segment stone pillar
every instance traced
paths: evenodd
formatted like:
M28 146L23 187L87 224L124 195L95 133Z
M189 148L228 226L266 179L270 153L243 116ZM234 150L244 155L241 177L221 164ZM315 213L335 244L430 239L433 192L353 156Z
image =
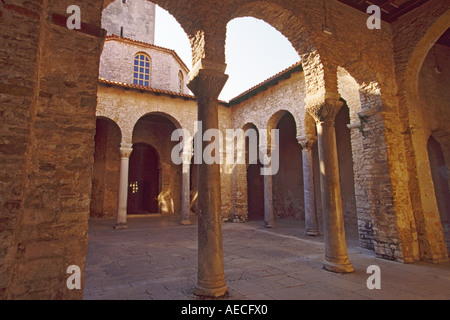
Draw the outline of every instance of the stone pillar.
M306 109L312 115L316 122L317 126L319 159L320 163L320 178L321 196L324 224L325 258L323 263L326 270L334 272L343 273L353 272L354 270L352 265L349 261L346 244L340 186L338 162L335 129L335 118L340 109L343 105L343 102L335 98L326 98L321 101L306 102Z
M302 136L296 137L302 147L303 178L304 186L304 194L305 216L305 235L310 236L320 236L317 219L315 196L314 180L313 159L312 148L317 139L316 137L310 135Z
M273 201L273 184L272 175L265 175L264 178L264 213L265 227L268 228L274 228L275 226L274 216Z
M265 160L263 163L263 168L260 170L264 170L265 174L263 178L264 184L264 223L266 228L274 228L275 226L274 212L273 203L273 184L272 165L271 161ZM264 156L271 157L271 151L275 149L275 146L270 147L263 143L260 143L260 154Z
M181 220L180 224L185 225L191 225L190 216L190 166L192 154L183 152L182 155L183 162L182 165L182 184L181 189L182 187L181 194Z
M118 197L118 207L117 220L114 229L122 229L127 228L127 211L128 189L129 163L129 159L131 155L133 149L131 144L122 143L120 150L121 161L120 164L119 190Z
M198 166L198 281L194 293L199 296L218 297L224 295L228 289L225 282L222 237L221 196L220 173L220 163L207 164L203 161ZM202 59L194 67L189 76L188 86L195 95L198 106L198 119L201 123L202 128L200 132L203 137L205 131L211 129L218 129L218 97L228 78L224 73L226 65ZM195 142L202 144L201 148L196 144L195 149L203 152L208 143L199 140Z

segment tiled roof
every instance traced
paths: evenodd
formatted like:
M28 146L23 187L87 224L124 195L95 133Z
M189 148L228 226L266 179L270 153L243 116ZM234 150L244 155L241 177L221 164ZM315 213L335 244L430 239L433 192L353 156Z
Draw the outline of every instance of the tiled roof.
M121 82L109 80L103 78L99 78L99 83L109 86L114 86L142 91L153 93L159 95L164 95L172 97L176 97L181 98L187 100L196 100L195 96L166 90L158 89L147 86L140 85L136 84L132 84ZM227 102L218 100L221 104L228 107L229 105Z
M180 93L175 92L166 90L158 89L147 86L140 85L136 84L132 84L121 82L109 80L103 78L99 78L99 83L107 85L111 85L143 91L159 94L167 95L175 97L180 97L186 99L190 99L195 100L195 97L192 95Z

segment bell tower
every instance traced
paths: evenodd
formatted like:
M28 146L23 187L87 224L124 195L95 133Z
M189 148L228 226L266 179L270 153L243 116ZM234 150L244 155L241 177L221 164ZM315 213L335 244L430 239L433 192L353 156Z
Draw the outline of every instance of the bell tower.
M145 0L116 0L103 10L102 21L102 27L107 31L107 35L116 35L151 44L154 44L155 36L155 23L156 5L149 1Z

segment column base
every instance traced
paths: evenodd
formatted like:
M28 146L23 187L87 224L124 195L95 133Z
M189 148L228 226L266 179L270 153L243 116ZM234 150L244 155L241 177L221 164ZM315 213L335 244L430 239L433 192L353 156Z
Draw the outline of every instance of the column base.
M128 229L128 227L126 223L117 223L114 227L114 229L118 230L123 229Z
M275 224L267 222L265 222L264 227L267 228L274 228L275 226Z
M304 234L306 236L317 237L321 235L319 231L320 230L309 229L311 230L306 230Z
M198 284L195 286L194 293L195 295L205 297L209 297L216 298L224 296L227 293L228 289L227 285L217 288L207 288L203 287Z
M191 225L192 224L190 220L183 220L179 223L182 225Z
M323 263L324 268L328 271L336 273L350 273L354 272L354 270L353 266L348 260L341 263L331 262L327 260L324 260Z

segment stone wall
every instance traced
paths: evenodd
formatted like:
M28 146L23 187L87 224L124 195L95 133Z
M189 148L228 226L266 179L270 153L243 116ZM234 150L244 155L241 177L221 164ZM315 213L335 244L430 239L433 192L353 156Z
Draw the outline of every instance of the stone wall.
M69 30L59 17L64 16L72 1L15 1L0 4L0 16L2 44L0 54L2 62L0 86L2 118L8 120L6 125L1 125L2 141L2 160L6 164L1 166L1 228L0 297L10 299L81 299L82 290L69 290L66 285L67 269L70 265L78 265L83 271L87 247L87 236L92 176L96 100L99 59L104 34L100 28L101 3L84 1L79 2L83 15L83 29L78 32Z
M107 8L103 10L102 19L102 27L106 30L108 35L112 35L121 36L135 40L151 44L154 44L155 36L155 20L156 6L152 2L140 0L125 0L125 4L123 0L116 0L107 6Z
M99 62L104 35L100 27L102 8L113 1L76 1L82 12L82 30L68 30L65 24L66 10L74 1L59 0L37 1L16 0L0 2L1 70L0 84L1 116L6 120L0 128L2 163L0 167L1 225L0 297L12 299L81 299L83 290L68 290L66 283L68 265L78 265L83 272L87 247L87 235L91 190ZM190 38L195 62L205 59L225 63L225 49L226 24L234 17L248 15L263 19L277 28L289 39L299 54L312 54L313 60L304 60L307 73L305 89L297 92L336 94L337 88L336 68L342 65L359 85L362 112L360 111L363 152L366 169L363 181L367 191L367 209L374 222L373 229L374 247L378 256L399 261L412 262L420 260L443 261L445 247L435 204L428 200L431 172L420 168L429 162L421 151L424 132L416 125L421 123L414 101L418 91L418 75L429 50L448 27L449 3L438 0L430 0L392 24L382 23L382 30L368 30L365 26L367 15L335 1L328 2L329 21L334 33L329 35L322 33L323 5L318 1L280 1L252 2L241 0L176 1L154 0L176 17ZM236 128L246 124L233 117ZM294 110L302 110L302 96ZM268 105L260 110L266 112L271 110ZM182 107L173 102L183 115ZM265 120L257 126L265 128ZM155 105L155 111L163 107Z
M121 135L120 128L113 122L107 119L101 118L97 120L95 140L94 161L92 187L92 193L90 209L90 213L91 217L104 218L115 218L117 214L118 196L118 187L120 160L119 148L121 140Z
M109 80L131 84L133 84L134 62L134 58L137 53L146 53L150 58L150 87L175 92L179 92L178 79L178 75L181 70L184 80L183 93L188 94L192 94L185 84L188 78L188 70L177 56L175 52L171 50L115 37L108 37L105 42L101 57L100 70L100 77Z
M97 116L108 118L115 122L122 132L122 142L127 143L144 142L153 146L160 155L161 169L161 191L162 201L170 206L161 205L161 213L167 215L180 214L181 188L181 166L174 165L171 159L171 151L178 142L171 142L171 135L174 130L180 128L188 130L193 138L195 128L194 126L197 119L197 104L193 97L180 96L175 98L159 93L152 93L133 89L129 89L116 85L107 85L103 84L99 86L98 97ZM229 219L232 212L231 173L233 169L233 164L223 163L221 167L222 209L222 217ZM231 127L230 120L230 109L226 106L220 104L219 109L220 129L224 136L223 146L225 146L225 132ZM163 125L159 123L151 123L151 117L143 124L141 118L152 115L167 119L172 122L172 126ZM115 188L118 184L118 181L111 181L109 188ZM195 190L191 197L195 198ZM196 174L191 178L196 180Z

